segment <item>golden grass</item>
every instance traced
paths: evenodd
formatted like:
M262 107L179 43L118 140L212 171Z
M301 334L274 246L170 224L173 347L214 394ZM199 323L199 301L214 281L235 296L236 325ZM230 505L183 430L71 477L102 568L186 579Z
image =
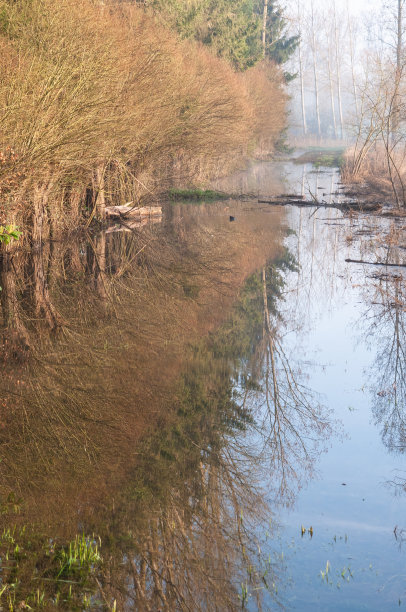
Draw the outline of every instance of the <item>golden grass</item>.
M361 185L366 194L374 193L376 197L384 198L400 206L404 206L406 202L406 150L403 144L394 148L388 152L382 143L377 143L369 149L362 158L361 163L357 163L361 153L353 147L347 150L344 157L344 163L342 169L342 177L344 182Z

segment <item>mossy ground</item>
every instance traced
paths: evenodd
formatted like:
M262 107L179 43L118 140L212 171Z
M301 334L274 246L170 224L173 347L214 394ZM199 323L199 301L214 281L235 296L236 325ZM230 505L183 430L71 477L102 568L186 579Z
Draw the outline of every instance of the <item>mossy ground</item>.
M185 200L193 201L222 200L227 199L231 196L226 193L214 190L204 190L199 188L189 189L180 189L174 188L169 191L168 195L170 200L174 201Z
M316 167L341 167L343 160L343 154L345 150L344 148L339 148L335 149L329 148L312 148L294 159L294 163L299 164L312 163Z

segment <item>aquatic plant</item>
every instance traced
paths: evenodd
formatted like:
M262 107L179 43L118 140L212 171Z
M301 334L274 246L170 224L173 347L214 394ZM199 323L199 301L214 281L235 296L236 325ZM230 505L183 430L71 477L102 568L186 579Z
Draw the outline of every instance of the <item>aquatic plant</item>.
M87 537L83 534L77 535L72 541L65 544L59 543L53 538L45 535L39 527L34 525L15 525L4 528L0 536L0 568L2 577L0 591L0 604L2 608L11 611L18 609L56 609L66 605L70 609L100 609L100 602L95 595L99 589L97 576L102 566L102 558L100 554L100 539L93 537Z
M169 191L169 198L172 200L217 200L226 199L230 197L230 195L223 192L213 190L195 189L179 189L171 188Z
M89 573L102 561L99 551L100 539L99 543L93 538L86 537L83 533L81 536L77 535L73 541L69 543L68 547L62 548L57 556L60 564L61 568L57 575L57 578L71 576L76 574Z

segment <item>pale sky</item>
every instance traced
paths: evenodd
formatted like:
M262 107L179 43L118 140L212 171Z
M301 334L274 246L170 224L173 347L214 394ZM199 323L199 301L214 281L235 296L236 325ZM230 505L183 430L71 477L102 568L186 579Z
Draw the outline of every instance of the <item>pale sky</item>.
M369 13L373 10L379 11L383 3L383 0L349 0L350 12L356 14L362 14L364 11ZM297 0L285 0L284 4L290 10L294 9L297 10ZM332 2L329 0L314 0L314 5L317 5L325 7L332 6ZM342 8L346 9L347 4L347 0L336 0L336 4L337 8ZM302 4L310 7L311 0L300 0L300 4Z

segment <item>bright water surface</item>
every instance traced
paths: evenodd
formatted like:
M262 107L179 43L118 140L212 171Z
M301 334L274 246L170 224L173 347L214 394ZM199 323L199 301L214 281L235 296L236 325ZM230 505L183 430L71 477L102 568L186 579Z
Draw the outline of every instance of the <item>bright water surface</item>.
M34 524L51 537L66 542L77 532L100 534L107 565L100 573L105 601L97 592L92 603L97 610L116 599L118 610L204 610L275 609L281 604L286 610L392 610L406 605L406 490L406 379L406 286L401 267L380 267L344 262L348 259L405 263L405 230L400 221L341 213L338 209L279 207L242 200L207 204L172 204L165 209L163 223L140 228L135 234L124 232L93 236L70 245L50 244L40 253L16 255L13 264L2 262L3 364L0 444L2 448L2 497L12 490L24 500L19 516L2 520ZM330 203L341 198L338 171L279 162L261 164L218 184L223 190L263 195L295 193Z
M398 263L405 262L404 252L396 248L396 243L404 246L405 232L404 224L361 215L345 216L333 209L312 209L289 207L286 224L296 233L285 241L299 262L300 270L288 274L282 307L284 344L292 360L303 364L308 386L321 394L321 400L341 423L341 434L330 437L327 452L316 461L316 475L296 496L291 508L275 511L279 525L280 551L286 563L286 581L281 598L288 609L307 610L389 610L406 604L405 581L406 573L403 529L406 523L404 490L401 485L405 476L406 343L405 328L405 282L401 268L385 268L344 262L347 258ZM316 173L310 166L299 167L289 164L284 166L285 192L305 195L309 199L316 194L321 202L337 201L341 196L333 195L340 187L339 172L325 168ZM264 195L262 178L257 182L245 182ZM301 525L307 529L312 525L313 537L307 532L301 535ZM390 234L398 236L392 245L388 238Z

